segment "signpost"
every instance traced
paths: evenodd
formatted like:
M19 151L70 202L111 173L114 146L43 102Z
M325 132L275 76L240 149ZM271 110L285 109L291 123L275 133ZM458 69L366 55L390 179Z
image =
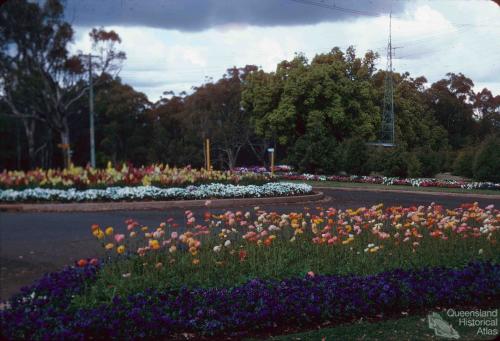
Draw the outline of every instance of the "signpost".
M210 141L207 137L204 141L204 145L205 163L205 167L207 171L210 171L211 169L210 150Z
M275 153L275 149L273 148L269 148L266 150L270 153L271 163L271 167L270 165L271 171L271 177L274 177L274 171Z

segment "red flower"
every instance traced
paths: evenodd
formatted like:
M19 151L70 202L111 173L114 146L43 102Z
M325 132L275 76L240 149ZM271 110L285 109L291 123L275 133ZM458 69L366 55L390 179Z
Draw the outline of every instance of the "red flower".
M244 250L240 250L239 253L239 257L240 261L244 261L245 260L247 256L247 252Z
M79 267L83 267L87 265L88 263L89 262L85 259L80 259L77 263L77 264Z

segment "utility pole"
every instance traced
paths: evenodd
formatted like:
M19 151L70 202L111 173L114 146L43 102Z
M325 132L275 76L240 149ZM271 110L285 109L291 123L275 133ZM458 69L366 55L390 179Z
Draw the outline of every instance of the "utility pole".
M92 57L100 57L91 55L93 54L88 54L89 70L89 115L90 137L90 159L91 167L94 168L96 167L95 150L95 139L94 118L94 101L93 84L92 61Z

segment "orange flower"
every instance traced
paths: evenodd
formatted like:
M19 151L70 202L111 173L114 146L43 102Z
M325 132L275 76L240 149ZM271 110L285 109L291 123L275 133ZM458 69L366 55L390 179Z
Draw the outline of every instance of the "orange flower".
M153 239L149 241L149 246L154 250L156 250L160 248L160 244L159 244L158 240Z
M193 265L198 265L200 262L200 260L198 259L193 259L192 262Z
M77 264L79 267L83 267L87 265L88 263L89 262L85 259L80 259L77 263Z

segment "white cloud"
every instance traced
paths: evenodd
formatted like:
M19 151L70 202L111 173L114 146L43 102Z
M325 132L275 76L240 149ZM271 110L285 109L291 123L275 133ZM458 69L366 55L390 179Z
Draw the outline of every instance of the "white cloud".
M374 17L358 17L354 20L303 26L290 26L260 27L233 23L198 32L184 32L143 27L111 27L119 33L123 42L121 47L127 54L121 77L139 90L145 92L153 102L166 90L190 91L191 87L202 84L207 76L217 79L230 67L254 64L262 67L267 71L273 71L280 60L293 58L295 52L303 52L311 59L315 54L329 51L334 45L344 49L350 45L355 45L360 55L368 49L373 49L381 55L378 67L385 68L385 59L388 30L388 16ZM393 46L403 47L397 50L394 65L398 72L409 71L414 77L424 75L432 82L444 77L447 72L461 72L475 81L477 88L485 86L500 94L500 65L497 60L500 50L497 39L500 35L500 11L494 3L485 1L435 1L419 0L409 4L406 11L393 18ZM83 50L91 49L87 37L88 28L77 27L78 34L75 46Z

